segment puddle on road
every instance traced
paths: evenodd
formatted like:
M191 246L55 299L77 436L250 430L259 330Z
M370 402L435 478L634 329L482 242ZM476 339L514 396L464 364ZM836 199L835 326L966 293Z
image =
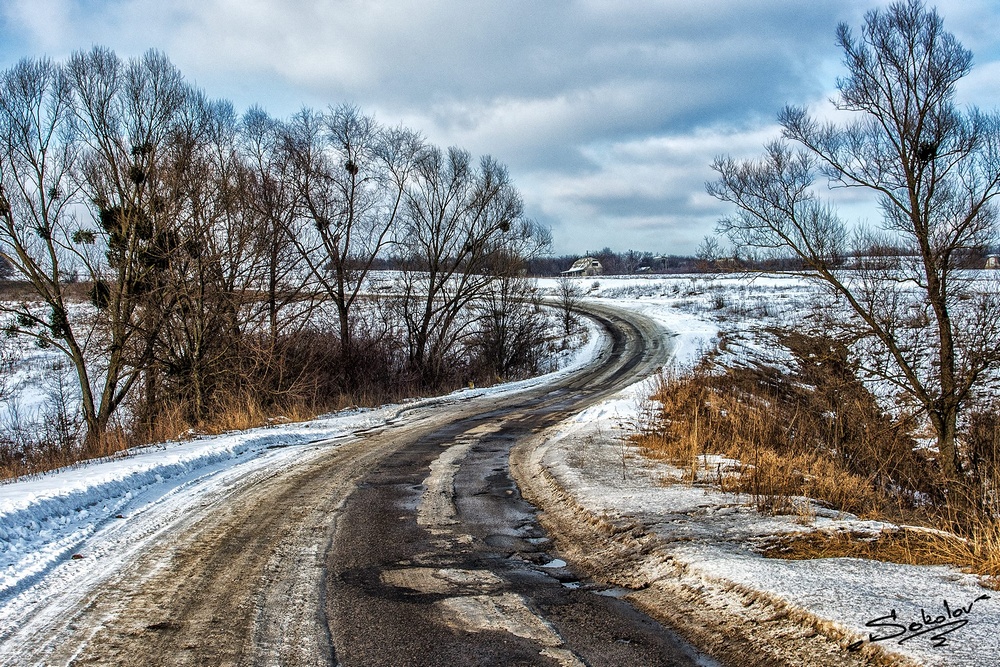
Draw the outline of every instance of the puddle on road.
M621 599L635 591L631 589L620 587L614 587L605 589L593 591L598 595L617 599Z

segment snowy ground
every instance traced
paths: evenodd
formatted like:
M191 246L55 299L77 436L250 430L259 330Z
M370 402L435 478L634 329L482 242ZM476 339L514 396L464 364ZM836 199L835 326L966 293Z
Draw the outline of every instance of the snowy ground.
M36 582L64 579L67 586L84 587L105 577L184 512L185 508L206 502L235 480L260 474L285 464L300 463L328 449L350 441L365 431L399 420L443 402L463 401L475 396L508 394L535 386L551 375L488 388L467 389L444 397L423 399L367 410L348 410L303 423L274 426L219 436L165 443L131 450L126 457L86 463L52 473L0 484L0 636L4 636L24 608L37 602ZM590 324L584 334L577 333L571 346L559 354L560 376L584 365L596 355L601 343L600 332Z
M566 422L546 445L546 464L561 484L592 514L635 519L655 532L674 559L686 563L695 577L761 590L860 637L903 634L877 643L926 664L1000 665L1000 595L979 587L976 579L951 568L902 566L847 559L790 562L760 557L752 547L761 536L840 525L862 525L854 518L817 511L815 517L764 517L753 511L746 499L679 482L679 471L630 451L619 436L635 422L652 385L648 380ZM332 415L313 421L143 448L121 459L92 463L30 479L0 485L0 634L21 609L34 603L34 583L58 578L75 587L107 574L90 569L98 561L103 569L117 567L156 535L171 518L215 493L240 476L259 474L273 464L302 459L355 438L357 432L407 417L407 412L482 393L513 392L541 380L463 392L447 397ZM590 299L634 310L662 324L674 347L676 364L688 365L725 338L727 363L738 363L747 353L769 347L763 327L799 317L816 303L817 293L797 279L775 276L748 281L737 277L680 276L619 279L604 277L582 280ZM560 374L588 361L599 349L599 336L591 334L586 345L571 346ZM113 557L72 559L73 554L88 555L96 548ZM539 281L542 290L552 290L555 280Z
M791 532L846 527L877 532L883 525L815 507L803 516L766 517L755 511L749 500L705 486L682 482L679 469L641 456L625 445L622 437L635 423L652 388L649 381L635 385L615 398L591 408L564 424L545 445L544 465L560 486L590 513L620 521L635 520L654 533L672 562L685 564L688 576L718 583L732 591L739 587L760 591L810 615L859 639L881 638L871 643L926 665L1000 665L1000 593L981 587L977 578L953 568L908 566L846 558L793 561L764 558L753 547L764 537ZM749 284L736 278L596 279L588 299L634 309L662 324L677 340L677 364L691 363L721 335L737 344L727 346L731 363L738 363L743 350L764 344L766 337L749 333L753 326L775 323L807 310L815 292L795 278L759 278Z

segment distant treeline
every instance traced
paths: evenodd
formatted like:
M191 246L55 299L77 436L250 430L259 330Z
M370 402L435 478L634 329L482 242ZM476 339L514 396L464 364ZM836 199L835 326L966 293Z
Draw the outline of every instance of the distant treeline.
M601 263L603 275L616 275L708 273L737 271L774 272L806 271L807 267L800 258L775 256L768 257L726 256L720 254L666 255L630 250L618 253L606 247L600 250L588 252L582 255L543 256L531 258L526 264L529 276L554 277L569 269L574 262L584 257L593 257ZM913 254L904 248L885 246L870 249L863 255L857 254L836 258L833 263L847 269L854 268L876 259L883 263L899 262ZM989 248L983 247L957 253L953 259L957 268L979 269L985 266L989 257L1000 254L1000 248Z

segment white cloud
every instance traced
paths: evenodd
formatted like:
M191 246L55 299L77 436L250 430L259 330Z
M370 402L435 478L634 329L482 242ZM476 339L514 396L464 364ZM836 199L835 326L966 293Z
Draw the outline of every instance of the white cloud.
M60 58L98 43L128 57L152 47L162 49L183 72L212 96L230 98L240 109L257 102L279 116L289 115L300 107L355 102L387 123L405 122L439 144L463 146L507 162L532 214L555 226L555 249L646 244L658 238L682 250L691 250L719 216L719 204L703 195L712 157L720 153L755 152L773 133L773 117L784 103L806 104L821 111L841 67L833 33L839 20L857 27L866 8L885 5L881 0L838 1L762 0L753 2L668 0L510 0L500 3L435 0L5 0L0 7L0 56L10 65L18 56L47 54ZM977 68L959 91L980 105L994 106L1000 77L1000 50L995 41L1000 11L991 0L949 0L939 5L946 25L977 52Z

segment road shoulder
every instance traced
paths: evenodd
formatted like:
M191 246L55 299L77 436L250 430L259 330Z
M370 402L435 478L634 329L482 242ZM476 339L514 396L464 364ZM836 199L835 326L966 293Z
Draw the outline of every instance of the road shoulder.
M541 523L556 543L562 557L585 570L598 583L620 589L629 602L681 634L700 649L726 664L767 667L790 666L837 667L863 665L907 666L917 664L868 642L854 653L846 647L864 636L772 594L744 586L724 577L708 575L683 553L695 538L680 534L672 536L660 526L649 526L642 511L632 511L639 489L663 484L656 472L620 441L614 399L518 445L512 453L511 470L524 496L539 508Z

